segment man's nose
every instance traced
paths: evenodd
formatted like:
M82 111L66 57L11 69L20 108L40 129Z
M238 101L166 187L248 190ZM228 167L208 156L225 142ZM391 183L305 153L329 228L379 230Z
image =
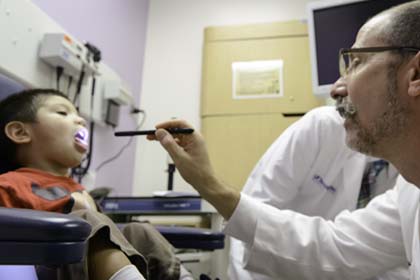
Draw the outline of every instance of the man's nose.
M347 86L345 81L344 78L341 77L335 82L331 90L330 95L333 99L337 99L339 97L343 97L347 96Z

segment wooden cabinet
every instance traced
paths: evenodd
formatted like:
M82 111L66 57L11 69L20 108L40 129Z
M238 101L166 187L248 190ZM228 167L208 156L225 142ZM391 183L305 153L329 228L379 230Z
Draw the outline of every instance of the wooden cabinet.
M280 134L285 129L292 123L298 119L297 117L285 117L280 113L272 113L274 114L226 116L212 117L206 117L202 118L202 132L206 140L210 158L217 174L221 175L223 179L234 187L241 190L249 174L259 159L270 145Z
M208 145L210 156L217 172L229 183L241 189L252 168L271 143L277 138L286 127L299 118L296 116L324 103L312 94L308 38L306 24L300 21L289 21L276 23L221 27L210 27L205 30L201 107L202 131ZM233 97L233 85L232 64L236 62L267 61L281 60L283 64L282 75L283 96L272 98L253 98L239 99Z

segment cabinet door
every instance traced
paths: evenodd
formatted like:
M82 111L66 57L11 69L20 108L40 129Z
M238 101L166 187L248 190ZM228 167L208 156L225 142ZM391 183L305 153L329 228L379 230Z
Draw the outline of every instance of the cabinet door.
M202 119L202 133L206 140L210 158L217 174L221 175L224 180L239 190L241 190L246 180L256 163L271 144L281 133L288 126L298 119L298 117L285 117L278 112L273 114L263 114L232 116L218 116L206 117Z
M298 21L283 23L264 24L248 26L226 27L209 28L205 34L205 40L203 64L202 91L202 116L238 114L269 113L288 113L305 112L314 107L320 105L323 101L318 99L312 94L311 85L308 34L307 36L306 24ZM232 91L233 86L232 63L237 62L262 61L271 61L278 60L283 61L283 97L272 98L234 99Z

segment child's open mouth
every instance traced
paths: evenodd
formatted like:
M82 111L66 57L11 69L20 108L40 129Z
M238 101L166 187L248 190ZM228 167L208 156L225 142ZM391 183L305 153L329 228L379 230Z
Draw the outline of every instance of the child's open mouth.
M88 141L89 137L89 133L87 129L85 128L80 128L76 133L74 137L77 144L83 148L85 150L87 150L89 145Z

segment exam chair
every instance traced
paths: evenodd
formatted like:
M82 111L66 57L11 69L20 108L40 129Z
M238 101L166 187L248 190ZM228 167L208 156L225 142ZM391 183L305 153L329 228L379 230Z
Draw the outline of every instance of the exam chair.
M211 251L224 248L224 243L225 235L221 232L208 229L198 228L185 227L173 226L161 226L155 225L156 229L177 249L193 249L200 250Z
M91 229L90 225L82 219L68 215L57 213L24 209L6 208L0 207L0 277L6 272L8 276L7 279L37 279L33 265L58 266L65 264L76 263L82 261L86 248L86 241L90 233ZM19 266L13 267L4 265L31 265L29 266ZM23 278L23 275L27 276L30 278ZM11 273L15 274L14 278Z
M86 244L86 240L90 233L91 228L89 224L80 218L65 214L25 209L8 208L0 207L0 264L6 264L57 265L81 262L84 255Z

